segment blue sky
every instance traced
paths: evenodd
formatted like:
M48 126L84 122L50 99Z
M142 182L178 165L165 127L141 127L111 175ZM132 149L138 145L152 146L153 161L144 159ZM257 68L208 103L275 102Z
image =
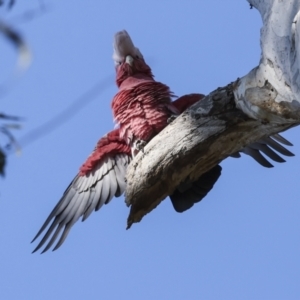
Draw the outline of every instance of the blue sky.
M193 92L207 93L244 75L257 65L260 57L259 34L261 19L256 9L250 10L248 2L235 0L219 1L115 1L69 1L46 1L50 8L49 12L29 22L17 24L13 17L38 5L38 1L18 1L11 13L1 10L1 17L15 25L23 34L31 47L34 59L31 67L1 99L1 111L24 117L23 129L15 134L24 145L21 156L9 155L5 179L1 181L0 210L2 214L0 220L0 295L1 299L177 299L300 299L300 266L299 259L300 205L298 183L300 157L299 128L294 128L283 135L295 144L291 150L297 155L283 164L274 163L274 169L265 169L246 156L239 159L230 158L222 162L223 174L210 194L201 202L185 213L177 215L168 199L128 231L125 230L128 211L123 198L117 198L83 223L77 222L64 245L56 252L30 254L34 247L30 242L100 137L113 128L110 102L116 90L113 78L112 39L115 32L124 29L128 31L152 68L157 80L168 84L177 96ZM102 80L107 81L96 97L58 128L31 143L23 137L70 106L76 99ZM11 74L16 58L13 48L1 37L0 79L2 83Z

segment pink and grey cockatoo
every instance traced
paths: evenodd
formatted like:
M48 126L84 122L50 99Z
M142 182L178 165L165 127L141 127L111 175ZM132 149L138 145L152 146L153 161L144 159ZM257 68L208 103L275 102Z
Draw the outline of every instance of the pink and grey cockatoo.
M158 133L167 126L172 117L177 116L190 106L204 97L200 94L192 94L183 96L172 102L173 95L168 86L162 83L155 81L151 69L146 63L139 49L134 46L130 37L126 31L120 31L115 36L113 58L115 62L116 74L116 83L119 89L112 102L113 115L118 127L100 139L92 153L81 167L78 173L70 184L57 204L35 237L33 241L51 224L44 236L33 252L37 251L47 242L44 252L48 250L59 237L59 239L53 250L59 248L65 240L74 223L82 216L82 221L86 220L94 210L98 210L105 204L109 203L113 197L118 197L124 193L126 186L126 169L133 157ZM176 211L182 212L188 209L201 200L211 190L221 173L221 167L217 165L194 182L183 183L170 197ZM281 162L285 161L270 148L273 148L286 156L294 155L273 139L287 145L292 145L279 135L273 135L274 139L269 137L245 148L240 151L252 156L261 164L267 167L273 166L260 154L260 150L275 161ZM238 152L235 156L240 156Z

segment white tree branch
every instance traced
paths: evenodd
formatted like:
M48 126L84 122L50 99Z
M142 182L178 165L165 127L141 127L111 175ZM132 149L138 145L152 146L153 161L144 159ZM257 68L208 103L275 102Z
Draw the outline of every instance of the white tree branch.
M133 223L141 220L143 216L154 208L182 182L188 179L195 179L231 154L264 137L287 129L300 123L300 10L300 0L247 0L253 7L257 8L263 18L263 27L261 31L261 42L262 52L259 65L248 74L225 87L214 91L179 117L148 144L145 148L144 153L140 153L130 164L127 175L126 203L131 206L130 214L128 218L128 228Z
M262 51L259 65L255 68L247 75L240 80L240 84L235 92L237 107L251 117L268 122L289 122L293 123L300 120L300 76L299 72L300 60L300 0L280 1L282 0L248 0L250 4L257 8L261 15L263 22L263 26L261 30L261 45Z

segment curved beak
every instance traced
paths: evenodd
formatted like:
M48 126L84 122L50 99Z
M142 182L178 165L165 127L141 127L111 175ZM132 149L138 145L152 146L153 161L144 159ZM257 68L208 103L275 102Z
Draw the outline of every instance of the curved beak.
M125 59L125 62L131 66L132 68L133 62L134 60L132 56L128 55L127 55Z

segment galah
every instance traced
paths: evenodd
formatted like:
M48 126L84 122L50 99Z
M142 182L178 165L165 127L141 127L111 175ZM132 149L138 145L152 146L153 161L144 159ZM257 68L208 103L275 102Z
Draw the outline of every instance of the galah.
M85 221L93 211L97 211L105 204L109 203L113 197L118 197L124 193L126 186L126 168L136 154L175 117L181 113L190 106L204 97L200 94L192 94L183 96L172 102L173 95L168 86L162 83L155 81L151 69L146 63L139 49L135 47L126 31L122 31L115 34L113 58L115 62L116 74L116 83L119 89L112 101L112 108L114 119L117 124L117 128L110 132L99 140L94 150L81 167L78 173L68 187L60 200L48 217L33 241L52 223L33 252L37 251L47 242L46 246L42 253L48 250L58 238L57 243L53 250L57 249L62 245L74 223L80 218ZM184 182L169 196L176 211L182 212L188 209L201 200L211 190L221 173L221 167L217 165L203 175L195 182ZM252 156L261 164L267 167L273 166L260 154L260 150L274 160L280 162L285 161L270 148L272 148L284 155L290 156L294 155L274 140L278 140L281 144L292 145L280 135L273 135L274 139L268 137L245 148L240 151ZM233 156L238 157L239 152Z

